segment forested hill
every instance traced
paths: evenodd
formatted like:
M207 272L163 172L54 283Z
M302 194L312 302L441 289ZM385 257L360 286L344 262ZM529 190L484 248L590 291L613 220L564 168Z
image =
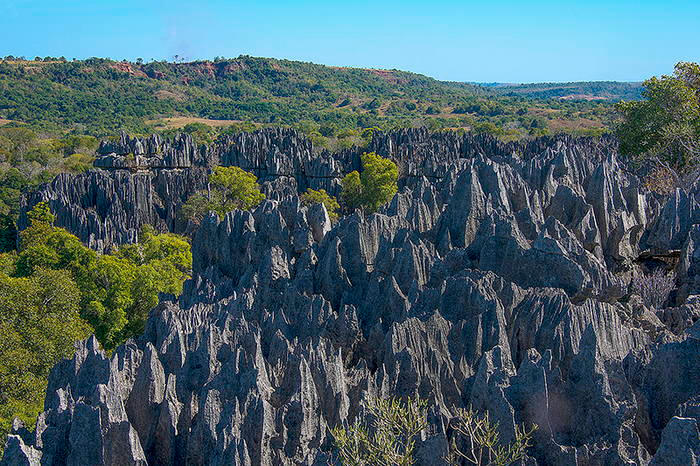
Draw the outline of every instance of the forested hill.
M403 71L331 67L295 61L242 56L235 59L189 62L128 62L97 58L78 61L51 58L26 60L8 56L0 61L0 123L20 122L47 130L69 130L96 135L110 135L120 128L145 133L173 123L166 118L183 117L216 120L215 126L242 121L279 125L302 125L306 122L330 127L323 134L349 128L418 126L424 124L437 129L449 127L475 128L516 137L531 134L532 120L539 132L548 127L550 131L589 130L606 126L605 116L611 100L634 97L627 83L581 83L552 92L551 84L525 92L525 87L491 87L465 83L448 83L418 74ZM607 99L600 102L589 101L598 98Z
M558 98L568 100L639 100L642 96L642 82L637 82L596 81L598 82L539 83L519 84L498 84L486 86L499 95L512 96L519 96L542 99L551 98Z

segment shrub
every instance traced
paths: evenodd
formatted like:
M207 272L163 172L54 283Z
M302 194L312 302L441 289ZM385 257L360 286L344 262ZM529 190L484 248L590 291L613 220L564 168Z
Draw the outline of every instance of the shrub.
M526 451L531 445L532 435L538 426L534 424L528 432L524 426L515 426L515 440L506 446L501 444L498 431L498 424L490 421L488 412L481 416L470 408L458 410L453 427L457 437L461 437L463 441L468 447L462 450L458 448L456 438L452 439L449 455L446 459L449 464L455 465L460 464L460 459L464 459L470 463L479 466L484 465L505 466L516 462L524 457Z
M680 62L675 67L673 76L652 77L644 82L643 100L617 103L617 109L620 118L616 128L616 133L620 141L620 152L634 161L642 162L649 161L669 171L674 177L677 185L684 185L683 176L691 173L693 180L698 177L696 171L700 165L700 66L696 63Z
M645 305L657 309L662 307L666 302L675 285L675 273L669 273L661 267L650 274L635 273L632 278L630 285L631 291L639 295L642 299Z
M365 413L351 425L332 429L334 445L338 459L342 465L364 466L369 465L413 465L416 439L420 432L427 427L427 401L409 398L405 403L397 398L384 399L370 398L367 403ZM488 413L479 415L471 409L458 409L451 423L453 435L448 454L444 459L451 465L461 464L465 461L480 466L492 465L504 466L517 462L525 456L527 448L531 447L532 435L538 427L534 425L527 431L523 425L516 426L514 441L509 444L502 444L498 432L498 423L491 422Z
M302 205L308 206L313 204L322 203L325 207L332 222L336 222L339 217L338 212L337 212L340 207L335 197L329 195L324 189L316 190L309 188L305 193L300 196Z
M346 206L350 209L360 208L369 212L374 212L391 199L398 190L398 169L395 163L372 152L363 154L361 158L362 162L362 172L353 171L344 177L342 181L342 198Z
M237 167L219 167L215 168L213 173L209 176L210 192L202 191L191 196L181 208L181 214L187 219L198 225L209 211L215 211L221 218L228 212L236 209L247 210L256 207L265 197L261 191L255 175Z
M408 399L405 403L397 398L386 399L370 398L366 405L367 413L371 419L369 425L363 420L358 419L354 424L346 427L337 427L332 430L336 450L340 461L342 465L393 465L408 466L414 463L413 458L416 437L427 425L427 402L417 399Z

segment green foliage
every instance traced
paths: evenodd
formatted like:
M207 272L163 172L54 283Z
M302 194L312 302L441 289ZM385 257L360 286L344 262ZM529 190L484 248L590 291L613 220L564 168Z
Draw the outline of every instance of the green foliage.
M383 399L371 398L367 401L365 413L352 424L343 426L337 426L332 429L334 448L337 458L343 466L396 465L414 465L415 441L420 432L427 427L427 401L409 398L405 403L397 398ZM509 444L502 444L498 431L498 424L491 421L488 413L480 415L471 409L458 409L450 424L453 435L448 454L444 459L451 465L459 465L465 462L479 466L506 466L517 462L525 457L527 449L532 446L532 435L538 427L533 424L529 431L522 424L515 427L515 439Z
M392 198L398 189L397 183L398 179L398 169L396 165L393 161L379 156L373 153L365 153L362 157L363 170L360 175L361 180L364 203L368 211L373 212Z
M222 167L220 166L215 168L209 179L212 188L221 192L224 204L225 212L235 209L247 210L256 206L264 199L264 195L260 191L260 187L257 182L257 177L251 173L247 172L239 167Z
M209 211L217 212L217 205L221 204L218 192L212 192L208 194L205 192L199 192L190 196L182 206L180 212L181 216L189 221L193 222L195 225L199 225Z
M321 203L324 205L332 222L336 222L339 217L338 211L340 207L335 197L331 196L323 189L315 190L308 188L307 191L300 196L302 205L306 206Z
M210 144L213 142L215 135L215 130L210 126L203 123L197 122L186 124L182 129L182 132L189 134L192 136L195 143L200 144Z
M397 191L398 169L395 162L372 153L366 153L361 156L362 164L362 172L353 171L344 177L342 181L342 197L345 204L349 209L361 208L368 212L376 212L380 207L391 199Z
M427 125L441 114L470 115L501 127L519 120L518 111L524 106L549 110L560 116L570 110L575 112L571 119L587 118L602 121L610 103L584 100L588 98L624 99L638 98L639 85L628 83L580 83L509 86L483 86L466 83L443 82L418 74L393 70L374 70L330 67L294 61L241 56L233 59L219 58L213 61L179 62L119 62L98 58L68 62L58 60L44 61L0 60L0 117L27 123L34 129L49 131L69 130L99 136L110 135L121 129L137 133L146 133L152 129L153 120L179 115L219 120L237 120L277 125L294 125L304 121L313 122L317 130L308 136L322 145L333 148L336 129ZM188 129L199 143L211 139L213 130L196 126ZM459 117L450 118L447 127L462 127ZM528 136L527 128L518 128L519 137ZM83 149L74 153L92 153Z
M533 99L556 99L565 98L569 100L583 100L587 98L596 97L606 98L614 100L636 100L640 98L641 90L638 83L628 82L598 81L588 82L550 83L512 84L496 84L489 87L498 95L527 97Z
M32 225L36 222L41 222L53 225L55 218L49 207L47 202L43 201L36 204L32 210L27 213L27 217Z
M621 152L636 161L650 160L676 173L688 172L698 167L700 163L700 64L682 62L677 64L672 76L653 77L644 82L644 100L637 102L627 102L618 104L617 108L621 117L616 132L620 140Z
M344 204L350 211L362 207L363 202L362 189L362 184L359 172L355 171L352 171L341 180L342 186L342 190L341 197Z
M113 255L100 255L86 247L74 236L63 229L52 226L52 217L46 206L39 203L29 214L31 226L20 233L20 248L13 266L17 277L31 277L41 270L56 270L72 276L80 292L80 315L94 328L96 336L105 348L110 349L142 331L148 312L158 301L158 293L180 294L183 281L189 276L192 262L189 244L180 236L169 234L156 234L151 229L145 228L137 244L123 246Z
M0 214L0 253L5 253L14 250L16 246L17 236L17 231L14 220L10 215L4 214Z
M75 153L64 157L63 163L65 171L73 173L82 173L87 171L92 168L95 157L91 155L83 154L79 153Z
M345 466L386 465L408 466L414 464L415 439L427 425L427 402L419 399L408 399L405 403L397 398L386 399L370 398L367 403L367 416L372 420L369 424L364 420L359 419L352 425L345 427L339 426L333 429L334 445L341 464Z
M33 423L42 406L49 371L57 361L72 354L74 342L89 335L91 329L79 316L80 292L70 274L56 270L37 269L30 277L14 278L0 272L0 371L0 438L4 439L10 428L13 418L17 416L29 425ZM8 255L3 255L4 263Z
M505 466L515 463L524 457L527 449L531 446L532 435L538 427L534 424L529 431L523 426L515 426L515 438L512 443L505 445L501 443L498 431L498 423L491 423L488 412L481 416L471 409L458 409L452 426L456 434L452 441L447 459L449 464L456 465L462 464L462 460L478 466ZM463 443L466 447L460 447Z
M53 225L54 217L46 203L39 203L27 214L31 225L20 234L20 248L18 252L0 254L0 375L0 437L5 438L14 417L18 416L30 426L41 408L49 370L57 361L72 354L74 342L94 333L105 349L111 349L131 337L142 333L148 312L157 304L159 293L180 294L185 279L189 276L192 263L189 243L177 235L155 233L152 228L143 228L139 243L121 247L114 255L100 255L86 247L73 235Z
M197 193L191 196L182 207L181 212L184 217L198 225L209 211L214 211L222 218L227 212L238 209L247 210L256 207L265 197L258 184L256 176L238 167L219 167L215 168L213 172L209 177L210 191Z
M219 132L220 135L231 135L243 132L248 133L252 132L259 128L258 125L250 121L244 121L240 122L237 122L222 128Z
M75 152L93 153L97 145L97 140L90 136L69 135L58 138L42 138L34 131L24 126L2 126L0 130L0 215L9 215L14 221L19 213L19 202L22 192L32 189L41 183L50 181L59 172L81 172L90 168L94 157L90 155L79 154Z

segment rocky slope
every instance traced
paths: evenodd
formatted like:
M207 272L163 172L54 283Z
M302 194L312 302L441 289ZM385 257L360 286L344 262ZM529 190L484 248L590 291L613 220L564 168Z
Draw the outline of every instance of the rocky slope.
M208 217L193 237L194 272L180 298L166 298L152 311L145 334L107 356L92 338L80 345L73 359L61 362L52 370L44 409L32 434L19 424L9 438L3 464L326 464L331 442L328 428L356 418L366 396L418 395L430 401L429 428L424 431L418 449L418 464L441 465L453 432L449 425L453 408L471 405L497 419L503 439L513 438L515 423L538 424L527 464L697 464L700 453L700 275L700 208L697 188L664 197L646 192L617 158L615 140L549 138L505 145L489 138L410 130L375 136L369 148L398 162L402 176L400 193L379 213L367 216L355 212L332 225L323 206L301 207L296 193L308 186L337 192L339 176L359 165L359 152L314 155L308 142L292 131L269 130L251 135L241 135L210 148L195 148L186 137L171 143L127 139L101 148L100 169L77 177L60 177L25 201L27 206L47 198L60 223L98 249L132 240L143 222L181 232L176 206L193 190L202 189L209 164L239 165L260 175L269 199L252 212L233 211L223 219ZM631 274L661 267L677 271L676 289L663 309L654 311L628 290Z

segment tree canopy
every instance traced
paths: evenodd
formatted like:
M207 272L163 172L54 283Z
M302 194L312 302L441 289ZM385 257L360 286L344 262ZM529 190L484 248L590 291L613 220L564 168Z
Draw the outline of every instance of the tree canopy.
M394 162L372 152L363 154L361 158L362 164L362 172L353 171L345 176L342 181L342 196L345 206L350 209L361 208L368 212L375 212L384 204L390 200L398 190L398 168Z
M15 416L30 424L41 408L49 371L58 360L72 355L75 341L85 338L90 334L90 327L80 316L80 292L72 277L62 271L43 269L37 269L31 276L15 278L0 271L0 369L0 436L4 439Z
M670 76L652 77L644 82L643 100L639 101L618 103L617 108L621 117L616 129L620 142L620 149L623 154L636 161L651 161L673 172L677 176L698 168L700 161L700 66L696 63L680 62L675 67L674 73Z
M63 229L53 226L53 216L45 203L39 203L27 214L32 224L20 234L20 246L12 267L16 277L30 277L42 270L52 270L61 271L74 280L80 292L80 314L93 328L101 344L109 350L127 339L141 332L149 310L158 303L158 293L180 294L184 280L189 276L192 261L189 243L184 238L171 234L157 234L149 227L143 229L139 243L123 246L113 255L101 255L83 245L78 238Z
M336 222L339 217L338 211L340 207L335 197L331 196L324 189L314 190L308 187L307 191L300 196L302 205L307 205L305 206L321 203L324 205L332 222Z
M152 61L125 62L99 58L66 62L56 60L36 62L7 57L0 60L0 119L22 122L33 128L57 132L76 131L97 136L110 136L123 129L133 133L144 133L171 126L165 118L174 117L196 118L198 123L213 119L212 126L219 127L222 120L277 125L296 125L306 121L307 134L317 145L345 147L357 139L337 136L338 131L379 126L383 128L423 126L439 129L459 127L472 128L474 124L488 122L503 132L505 137L520 138L529 135L529 124L535 114L546 113L554 132L584 133L607 125L611 100L639 98L639 84L604 82L487 86L439 81L422 75L394 70L382 71L332 67L296 61L241 56L233 59L218 58L213 61L180 62ZM212 131L196 124L185 129L199 142L212 139ZM602 97L607 100L587 100L581 96ZM528 114L516 113L524 107L533 111Z
M255 175L237 167L227 167L217 166L209 177L210 190L197 193L191 196L183 206L181 211L184 217L198 225L209 211L213 211L222 217L228 212L236 209L247 210L257 206L265 197L261 191Z
M94 333L104 348L110 349L142 332L148 313L158 302L159 293L180 294L185 279L189 277L192 261L190 246L184 238L171 234L157 234L149 226L142 229L139 243L121 246L114 254L99 254L83 245L75 235L53 225L54 217L46 203L39 203L27 214L31 225L20 233L19 250L0 254L0 399L0 436L4 438L15 414L30 424L41 407L49 371L58 360L72 355L74 342Z

